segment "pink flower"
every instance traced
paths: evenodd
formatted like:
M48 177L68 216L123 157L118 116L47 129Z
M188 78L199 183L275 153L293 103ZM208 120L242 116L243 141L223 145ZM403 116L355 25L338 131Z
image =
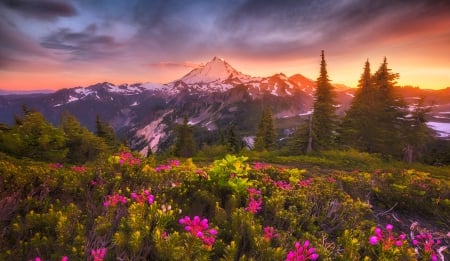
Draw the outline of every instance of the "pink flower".
M106 207L112 206L113 207L117 206L119 203L124 204L126 204L127 200L127 198L119 194L112 194L114 195L109 195L107 196L105 201L103 205Z
M253 169L256 170L265 170L271 167L270 165L265 163L259 162L255 162L253 165Z
M317 260L319 256L319 255L315 253L315 248L313 248L309 246L310 244L308 240L306 240L303 244L303 246L300 242L296 242L294 246L295 246L295 250L291 251L287 254L286 261L300 261L313 260Z
M307 178L309 179L299 181L298 185L301 187L305 187L309 186L312 182L312 178Z
M149 190L145 190L140 194L138 194L134 192L131 193L131 198L137 202L141 204L148 202L149 205L153 204L154 200L154 195L150 194Z
M402 234L397 237L394 236L392 232L393 228L393 225L389 224L387 226L386 224L386 229L387 233L385 235L383 232L379 227L375 228L374 233L369 239L369 243L372 245L376 245L381 244L383 250L387 250L393 247L400 247L403 245L403 241L407 238L404 234Z
M265 227L263 228L264 234L264 238L266 241L270 241L272 238L277 237L279 236L277 235L279 234L275 233L275 229L272 227Z
M208 247L210 247L214 244L215 240L215 236L217 235L217 230L215 229L209 229L208 220L209 219L202 219L201 220L199 216L194 216L193 220L189 216L185 216L185 217L179 220L179 223L185 226L185 230L191 234L192 235L202 240L204 245Z
M86 171L86 167L82 166L72 166L72 167L71 169L76 172L80 173L84 173Z
M106 254L106 248L101 248L99 249L91 250L91 255L94 259L94 261L103 261L104 258Z
M372 236L369 238L369 242L371 245L375 245L379 243L379 240L377 236Z
M69 259L67 256L63 256L61 260L62 261L68 261Z

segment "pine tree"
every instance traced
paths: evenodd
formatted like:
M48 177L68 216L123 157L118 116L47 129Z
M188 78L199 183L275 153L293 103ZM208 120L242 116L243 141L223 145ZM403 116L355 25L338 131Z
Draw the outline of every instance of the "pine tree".
M346 115L342 122L340 129L340 141L347 146L353 147L363 151L373 152L374 148L373 148L375 133L377 129L377 125L374 106L375 104L376 90L372 81L372 77L370 69L370 64L368 60L364 64L364 69L358 84L358 89L352 102L350 108L346 113Z
M405 145L405 141L403 137L403 133L406 119L407 109L406 103L399 97L395 93L395 89L396 81L399 76L397 73L392 73L388 66L387 59L384 58L383 62L373 76L372 81L374 85L375 91L374 99L372 108L373 113L372 121L376 122L376 131L373 132L373 150L384 155L388 155L400 157L402 155L402 151Z
M228 132L228 134L226 144L228 151L232 152L233 153L237 153L241 150L242 146L242 139L237 135L234 124L232 124L229 129Z
M320 69L320 74L317 80L317 85L314 97L313 113L311 125L312 129L311 133L309 135L312 140L311 148L315 150L327 149L332 147L335 142L335 125L336 119L335 110L336 110L334 98L335 96L334 89L329 80L326 68L326 64L323 50L322 49Z
M433 139L433 132L426 124L426 115L432 110L424 105L424 100L425 99L421 98L415 108L408 116L406 122L405 120L406 126L404 126L404 136L406 140L405 142L406 144L403 150L403 160L408 163L412 163L416 159L422 157L422 153L426 148L426 144L430 143Z
M255 140L254 149L258 151L267 150L273 150L276 145L276 135L274 127L273 116L272 112L270 107L266 107L263 111L260 120L257 131Z
M108 151L108 147L105 140L95 135L91 132L85 127L83 127L75 117L67 112L62 115L61 124L66 137L66 146L68 150L67 157L66 157L68 162L77 164L81 164L87 161L91 161L98 157L102 153Z
M97 114L96 117L96 135L99 137L103 138L108 145L112 148L113 148L117 147L119 143L116 138L114 129L109 123L102 121L99 114Z
M195 153L195 142L193 134L193 130L191 126L188 125L188 119L186 115L184 118L183 124L177 127L176 132L176 138L174 152L176 156L183 157L192 157Z

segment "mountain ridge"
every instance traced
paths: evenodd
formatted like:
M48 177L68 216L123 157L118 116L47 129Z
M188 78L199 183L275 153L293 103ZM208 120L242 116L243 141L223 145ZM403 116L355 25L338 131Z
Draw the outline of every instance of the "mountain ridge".
M259 117L264 106L272 107L279 136L284 137L291 133L306 120L311 111L316 82L300 74L295 74L289 77L282 73L275 74L267 77L254 77L240 72L223 59L214 57L211 61L189 72L179 79L165 84L147 82L141 83L114 85L108 82L99 83L84 87L65 88L52 93L39 95L9 95L0 96L0 123L13 124L15 115L20 115L24 104L43 113L46 118L54 124L58 124L62 113L67 111L74 115L85 126L95 131L95 120L97 113L105 121L110 122L118 134L129 141L131 147L147 154L149 147L153 152L164 150L173 142L175 125L182 123L183 116L187 116L191 125L195 126L200 144L208 144L216 139L220 132L232 125L236 125L238 134L250 143L256 132ZM425 92L415 89L403 89L405 93L412 94L411 103L418 100L414 98L421 93L426 93L435 101L439 101L439 106L434 106L434 121L441 123L450 122L450 118L444 113L450 111L450 89L438 92L429 91ZM340 115L345 112L354 96L356 89L341 85L335 83Z

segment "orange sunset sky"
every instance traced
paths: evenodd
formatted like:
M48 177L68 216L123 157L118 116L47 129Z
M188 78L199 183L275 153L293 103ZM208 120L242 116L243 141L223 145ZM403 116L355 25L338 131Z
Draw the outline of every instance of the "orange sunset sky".
M318 74L320 50L325 50L330 80L356 88L365 60L369 58L374 72L386 55L391 69L400 74L399 85L410 85L433 89L450 88L450 1L411 0L407 1L336 0L315 1L293 0L268 1L262 0L197 1L89 0L14 0L0 2L0 90L56 89L88 85L106 81L117 84L143 82L154 82L165 83L178 79L200 64L208 61L214 56L221 56L240 72L256 76L267 76L281 72L289 76L298 73L315 80Z

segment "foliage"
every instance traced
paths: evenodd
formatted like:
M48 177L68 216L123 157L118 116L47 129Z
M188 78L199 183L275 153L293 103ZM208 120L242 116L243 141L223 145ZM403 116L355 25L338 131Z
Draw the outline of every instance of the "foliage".
M196 147L192 128L188 125L188 121L187 117L185 117L182 125L179 125L176 130L176 138L174 152L176 156L183 157L192 157L195 153L195 147Z
M322 51L320 69L320 74L317 80L317 85L314 97L312 120L312 133L309 133L312 139L311 148L315 150L321 150L330 148L335 143L334 130L335 132L336 117L335 112L336 108L334 99L335 95L327 73L325 57L324 56L324 51Z
M269 107L265 107L263 111L260 120L257 131L255 140L254 149L258 151L267 150L274 150L276 143L276 134L274 128L273 116L272 111Z
M420 213L444 222L450 218L449 189L448 179L434 179L427 173L414 170L392 172L384 171L369 172L321 169L317 167L301 169L283 166L279 167L263 162L248 163L247 157L231 155L199 168L190 160L180 161L175 159L159 162L128 151L123 151L83 165L67 165L15 159L0 153L0 208L0 260L9 260L145 260L309 260L411 260L439 255L440 247L448 242L444 239L437 239L432 235L409 236L409 231L395 231L390 227L383 231L373 210L373 206L386 209L396 203L398 211ZM354 153L354 159L363 161L368 155ZM335 153L328 153L337 159L344 156Z

